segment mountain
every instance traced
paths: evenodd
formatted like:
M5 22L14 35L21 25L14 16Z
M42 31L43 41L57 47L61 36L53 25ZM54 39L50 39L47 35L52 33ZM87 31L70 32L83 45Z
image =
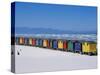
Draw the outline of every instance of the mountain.
M16 34L97 34L96 31L80 31L76 30L78 31L72 30L60 30L48 28L34 28L20 27L16 27L15 30Z

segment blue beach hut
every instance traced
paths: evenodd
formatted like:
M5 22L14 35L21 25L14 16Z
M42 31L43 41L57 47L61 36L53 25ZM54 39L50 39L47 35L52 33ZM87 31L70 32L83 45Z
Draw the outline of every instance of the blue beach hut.
M82 43L78 41L75 41L74 44L74 51L76 52L80 52L78 53L82 52Z
M52 47L53 49L57 49L58 48L58 44L57 40L53 40L52 43Z

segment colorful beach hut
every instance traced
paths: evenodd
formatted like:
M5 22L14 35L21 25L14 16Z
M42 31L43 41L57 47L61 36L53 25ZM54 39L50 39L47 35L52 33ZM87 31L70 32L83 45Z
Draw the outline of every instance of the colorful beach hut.
M53 49L57 49L58 48L58 44L57 40L53 39L55 40L52 40L52 47Z
M25 46L29 45L29 38L25 37L24 39L25 39L24 45L27 45Z
M81 41L76 41L72 44L74 44L74 52L76 52L81 53L82 51L82 45Z
M53 40L51 38L49 41L50 44L50 48L53 48Z
M36 44L36 39L34 38L32 38L32 46L35 46Z
M36 38L36 45L38 48L39 44L39 40L40 39Z
M43 46L43 40L42 39L38 39L38 46L41 47Z
M35 46L36 42L35 38L30 37L29 40L29 45L31 46Z
M74 49L73 40L69 40L68 43L68 51L74 52Z
M43 47L46 48L48 47L48 40L47 39L43 39Z
M90 41L84 41L82 44L82 51L83 53L87 53L89 55L93 54L97 54L97 51L96 42Z
M51 45L50 43L52 41L49 39L48 38L47 48L51 48L50 44Z
M29 45L32 46L32 38L30 36L29 41Z
M61 40L58 40L58 49L63 50L63 40L59 39Z
M19 43L20 45L24 45L24 37L19 37Z
M64 51L67 51L68 49L68 42L69 41L65 40L63 42L63 47Z

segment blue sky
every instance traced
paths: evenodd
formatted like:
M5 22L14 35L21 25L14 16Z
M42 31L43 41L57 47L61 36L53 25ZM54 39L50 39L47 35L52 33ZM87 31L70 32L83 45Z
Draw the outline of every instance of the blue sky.
M21 27L38 28L48 28L60 30L69 31L79 31L77 32L84 31L91 31L96 32L97 28L97 8L95 7L86 6L82 6L66 5L59 5L49 4L33 3L20 2L16 2L16 7L15 5L16 10L14 11L16 11L15 16L15 26L17 27Z

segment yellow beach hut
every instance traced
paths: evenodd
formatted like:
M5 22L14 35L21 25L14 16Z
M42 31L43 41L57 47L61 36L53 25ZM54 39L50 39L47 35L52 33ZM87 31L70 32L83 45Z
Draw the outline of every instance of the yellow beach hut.
M89 55L94 54L96 54L97 53L96 42L86 41L82 43L82 52L84 53L88 53Z
M29 38L29 45L32 45L32 38Z
M48 45L48 41L49 40L45 39L43 41L43 47L47 47Z
M63 40L58 40L58 49L61 49L62 51L63 47Z

